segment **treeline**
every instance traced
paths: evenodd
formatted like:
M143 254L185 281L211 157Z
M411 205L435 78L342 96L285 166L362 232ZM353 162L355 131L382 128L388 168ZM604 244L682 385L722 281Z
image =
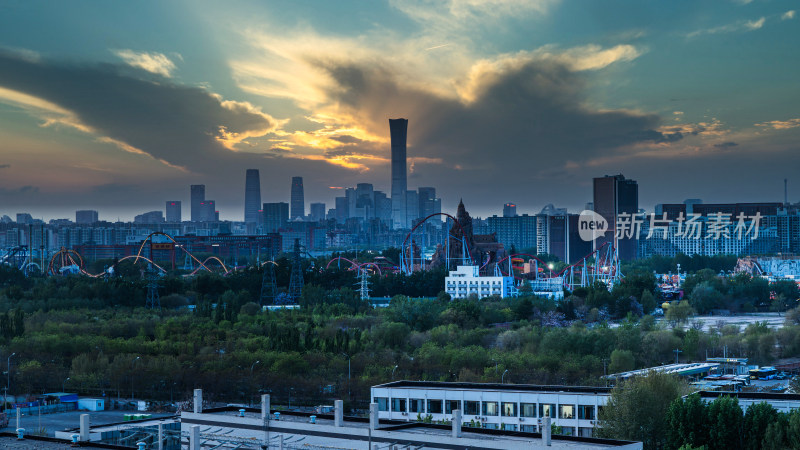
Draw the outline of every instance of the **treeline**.
M744 413L737 398L724 395L719 396L712 401L703 401L698 393L690 394L691 390L683 380L671 375L660 373L651 373L644 377L632 378L615 387L605 407L600 411L597 434L604 437L641 441L645 449L696 449L719 450L742 449L750 450L767 449L800 449L800 410L795 409L788 413L779 412L766 402L749 405Z

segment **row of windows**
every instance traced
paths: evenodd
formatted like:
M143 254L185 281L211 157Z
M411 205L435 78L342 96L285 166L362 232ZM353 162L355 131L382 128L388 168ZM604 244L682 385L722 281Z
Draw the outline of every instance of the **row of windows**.
M463 410L461 400L416 399L396 398L375 397L375 401L378 405L379 411L403 412L425 414L452 414L453 410L461 409L464 415L476 415L514 417L548 417L552 418L594 420L596 417L594 405L550 404L542 403L538 404L534 403L501 402L491 401L463 401Z

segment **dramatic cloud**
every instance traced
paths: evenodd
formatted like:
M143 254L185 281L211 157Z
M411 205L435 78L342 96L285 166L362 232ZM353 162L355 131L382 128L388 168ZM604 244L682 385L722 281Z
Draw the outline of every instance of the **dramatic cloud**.
M784 20L789 20L794 18L796 14L796 11L794 10L790 10L781 15L781 19Z
M389 65L328 62L319 62L335 82L335 86L328 94L338 113L356 119L374 133L387 130L386 118L409 117L409 155L422 155L433 159L427 164L442 164L452 170L481 172L486 176L506 176L505 181L539 172L544 166L563 166L572 161L582 161L600 152L614 152L623 147L641 142L672 142L681 139L681 132L664 133L656 130L660 124L659 116L628 111L597 111L584 106L585 81L573 62L574 58L524 55L520 57L508 57L493 64L485 62L476 65L462 89L463 96L442 96L405 83ZM590 67L606 64L606 58L603 63L595 62Z
M9 168L12 166L9 164L0 164L0 169L4 169Z
M724 142L720 143L714 144L714 147L719 148L729 148L738 146L739 145L735 142Z
M125 151L148 155L171 166L187 168L192 171L205 172L215 167L235 145L249 137L262 136L277 129L279 122L248 103L225 101L206 90L134 78L124 74L112 66L75 66L29 61L7 53L0 53L0 98L7 99L47 112L46 120L70 125L87 132L95 133L103 141L115 144Z
M127 49L113 50L113 53L122 59L128 64L133 67L139 68L152 73L161 75L168 78L172 76L172 72L176 69L176 64L165 55L161 53L152 52L137 52Z

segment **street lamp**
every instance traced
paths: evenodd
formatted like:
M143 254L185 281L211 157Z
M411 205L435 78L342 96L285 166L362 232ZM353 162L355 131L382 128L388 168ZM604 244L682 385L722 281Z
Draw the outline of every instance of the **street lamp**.
M504 384L504 378L505 374L509 372L509 371L507 368L503 373L501 377L501 384Z
M348 398L350 398L351 394L350 390L351 370L351 359L350 355L346 353L342 353L342 355L348 358Z
M135 362L141 358L138 355L136 358L132 360L131 368L131 372L130 377L131 375L131 396L132 402L134 399L134 393L133 382L134 378L133 373Z
M7 383L6 390L5 401L7 401L7 396L10 389L10 358L16 355L16 353L13 353L7 357Z
M65 393L65 383L70 380L70 377L67 377L62 383L62 393Z
M251 379L252 377L254 366L260 363L260 360L258 360L252 364L250 369L250 373Z
M396 364L392 370L392 375L391 377L393 381L394 379L394 375L395 371L399 366L397 365Z

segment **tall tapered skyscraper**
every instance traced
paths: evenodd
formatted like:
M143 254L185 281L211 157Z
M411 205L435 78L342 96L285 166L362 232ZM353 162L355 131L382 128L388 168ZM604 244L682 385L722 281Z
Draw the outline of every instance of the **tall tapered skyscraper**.
M259 220L259 211L261 206L260 183L259 171L256 169L248 169L246 172L245 200L244 219L246 223L257 223Z
M292 177L290 213L290 219L294 219L298 217L305 217L304 208L304 198L303 177Z
M408 223L406 211L407 171L406 150L408 119L389 119L391 143L391 193L392 219L393 229L408 228Z

